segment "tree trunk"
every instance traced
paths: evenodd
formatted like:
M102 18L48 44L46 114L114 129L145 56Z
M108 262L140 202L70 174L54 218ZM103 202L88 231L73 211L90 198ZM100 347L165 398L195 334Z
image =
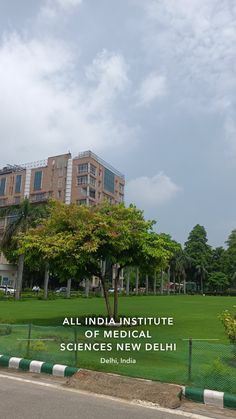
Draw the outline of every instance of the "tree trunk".
M48 297L48 291L49 275L49 266L47 262L45 266L44 279L44 299L47 299Z
M106 261L102 261L101 264L101 277L100 277L102 288L103 294L105 301L108 317L108 318L110 321L113 316L112 315L111 305L110 304L108 292L106 285L105 275L106 273Z
M146 295L150 294L149 293L149 279L148 274L146 274L145 285L146 290L145 288Z
M138 295L139 281L139 269L137 266L136 271L136 277L135 290L135 294Z
M176 292L176 288L175 290L176 284L176 279L175 272L173 272L173 282L174 286L173 284L174 289L173 287L174 291L174 295Z
M170 293L170 265L168 268L168 287L167 292L169 296Z
M24 265L24 254L21 254L18 259L18 268L17 273L16 288L15 299L17 300L21 299L20 298L22 287L23 273Z
M129 296L130 284L130 270L129 267L127 272L126 287L126 296Z
M154 279L153 290L155 296L156 294L156 285L157 281L156 274L156 269L154 272Z
M203 294L203 278L201 274L200 280L201 294Z
M183 283L183 293L186 294L186 275L184 272Z
M70 298L71 294L71 279L70 277L67 281L67 286L66 297L69 298Z
M160 293L163 294L163 280L164 272L162 269L161 274L161 282Z
M88 299L89 295L89 291L90 283L89 278L86 278L85 281L85 295Z
M114 281L114 311L113 315L115 322L118 322L118 287L120 279L121 268L119 267L117 268L116 269L116 273Z

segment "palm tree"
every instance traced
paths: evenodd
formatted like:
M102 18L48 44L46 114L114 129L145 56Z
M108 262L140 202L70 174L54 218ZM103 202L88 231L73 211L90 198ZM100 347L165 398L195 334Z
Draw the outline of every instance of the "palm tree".
M203 293L203 291L204 281L206 277L207 273L208 273L204 263L202 262L201 262L197 265L196 266L196 271L195 276L200 279L200 288L202 295Z
M5 208L1 210L0 215L7 217L8 223L6 227L2 238L0 243L1 249L7 258L12 258L13 252L17 250L19 246L17 235L20 233L26 233L30 227L34 227L39 219L46 215L46 210L44 206L36 206L31 204L28 198L25 198L18 206L14 206ZM18 256L18 266L16 284L16 288L15 299L19 299L21 294L23 273L24 265L24 255L23 253Z
M190 268L192 263L192 259L188 256L186 254L183 250L180 250L177 254L175 258L175 262L174 267L175 274L179 279L179 294L180 292L180 286L181 278L183 281L183 293L186 294L186 271Z

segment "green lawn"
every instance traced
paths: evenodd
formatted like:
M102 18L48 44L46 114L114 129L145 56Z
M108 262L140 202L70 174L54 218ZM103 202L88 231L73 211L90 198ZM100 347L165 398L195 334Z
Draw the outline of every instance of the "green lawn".
M217 317L225 308L233 313L236 302L236 297L216 297L190 296L161 296L119 297L120 315L127 316L158 317L165 316L174 317L174 326L158 326L139 327L138 330L149 330L152 338L148 340L143 338L142 343L149 342L173 342L177 344L177 352L147 352L143 349L139 352L118 353L114 350L110 352L78 352L78 366L164 381L183 383L187 382L188 360L188 342L184 339L206 339L193 342L193 360L192 381L196 386L205 377L209 385L217 389L236 392L236 381L235 360L232 356L232 352L224 333L223 327ZM77 298L69 300L63 299L43 301L37 299L17 302L11 301L0 301L0 323L7 323L12 324L12 333L5 336L0 336L0 352L15 356L25 356L26 350L26 341L17 340L27 338L28 328L27 323L33 323L32 339L53 339L45 342L40 351L37 345L31 348L30 358L73 365L75 361L75 352L60 352L60 342L74 342L74 327L61 327L64 317L80 317L106 314L103 298ZM129 365L100 364L100 357L136 358L137 363ZM91 342L84 338L85 327L77 327L78 342ZM221 363L218 367L213 365L216 360ZM96 340L104 343L104 338L100 337ZM25 324L25 326L13 326L13 324ZM125 341L115 339L113 343ZM135 342L133 338L126 341ZM219 339L213 342L209 339Z

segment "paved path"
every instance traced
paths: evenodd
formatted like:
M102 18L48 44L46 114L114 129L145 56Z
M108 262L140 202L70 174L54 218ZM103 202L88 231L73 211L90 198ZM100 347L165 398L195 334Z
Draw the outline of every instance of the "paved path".
M16 375L0 374L0 415L1 419L40 419L44 418L53 419L109 419L113 418L120 419L160 419L174 419L179 418L181 416L164 411L160 411L139 406L130 403L79 392L65 389L53 381L47 380L33 381L31 377Z
M41 375L37 376L30 374L4 371L0 370L0 419L63 419L108 419L178 419L181 417L186 417L195 419L216 418L214 410L207 409L202 405L203 409L198 409L198 405L193 404L189 410L188 403L184 404L183 408L173 411L161 408L151 408L141 406L121 400L118 400L107 397L93 395L75 390L71 390L64 387L65 379L58 379ZM221 417L236 418L235 411L232 416L223 414Z

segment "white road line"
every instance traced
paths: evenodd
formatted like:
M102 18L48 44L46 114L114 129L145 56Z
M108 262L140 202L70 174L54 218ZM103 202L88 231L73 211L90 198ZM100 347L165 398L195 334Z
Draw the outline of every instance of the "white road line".
M12 380L33 384L58 390L65 391L82 394L87 396L105 399L126 404L133 405L145 408L152 409L162 412L189 418L196 419L209 419L209 415L208 417L179 410L174 409L163 408L152 403L136 400L131 401L118 398L107 395L98 394L89 392L84 390L80 390L63 387L59 385L27 379L19 377L13 376L15 375L0 374L0 378L6 378Z

